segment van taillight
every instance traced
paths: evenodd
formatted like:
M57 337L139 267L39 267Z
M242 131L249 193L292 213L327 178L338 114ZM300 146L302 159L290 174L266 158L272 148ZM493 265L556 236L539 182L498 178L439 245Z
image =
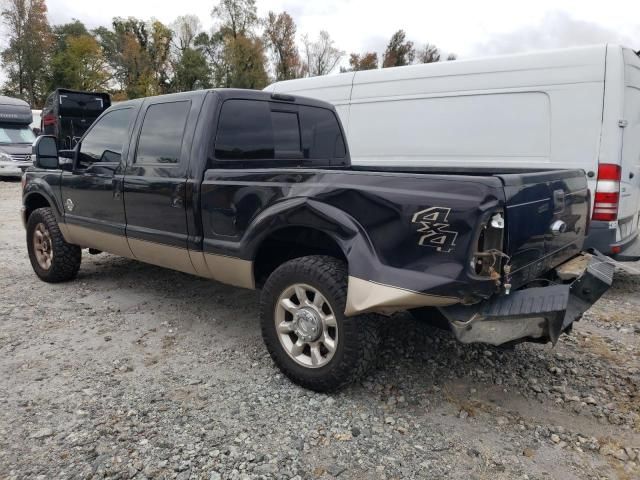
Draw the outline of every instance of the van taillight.
M56 123L56 119L55 115L51 114L50 114L43 116L43 125L46 126L55 125Z
M618 208L620 192L621 166L614 164L599 164L597 183L594 199L594 206L592 219L602 221L613 221L617 219Z

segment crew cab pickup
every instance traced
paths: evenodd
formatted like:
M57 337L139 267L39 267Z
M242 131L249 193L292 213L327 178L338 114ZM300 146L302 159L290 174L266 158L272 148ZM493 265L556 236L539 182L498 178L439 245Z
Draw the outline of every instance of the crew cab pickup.
M612 283L613 267L602 255L582 253L591 203L583 170L475 171L352 167L343 129L332 105L316 100L257 91L222 89L167 95L118 103L103 113L70 151L58 151L54 136L41 136L33 145L34 166L23 177L23 219L26 227L28 253L35 273L47 283L74 279L80 267L82 248L96 254L103 251L250 289L261 288L260 319L264 341L277 366L295 382L320 392L335 389L359 376L375 357L380 322L392 313L406 310L443 321L461 341L503 344L522 341L555 342Z

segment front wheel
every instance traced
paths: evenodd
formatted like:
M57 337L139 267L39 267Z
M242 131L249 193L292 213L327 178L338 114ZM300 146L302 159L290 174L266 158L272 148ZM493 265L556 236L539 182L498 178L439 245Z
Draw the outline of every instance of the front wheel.
M347 287L347 271L344 262L328 256L307 256L288 261L273 272L266 282L261 296L260 313L263 339L271 356L280 370L296 383L306 388L322 392L335 390L353 381L365 373L373 363L379 339L377 317L370 315L344 317Z
M67 243L63 237L53 212L50 208L39 208L30 214L27 224L27 243L29 258L33 269L41 280L51 283L67 281L76 277L81 261L81 247Z

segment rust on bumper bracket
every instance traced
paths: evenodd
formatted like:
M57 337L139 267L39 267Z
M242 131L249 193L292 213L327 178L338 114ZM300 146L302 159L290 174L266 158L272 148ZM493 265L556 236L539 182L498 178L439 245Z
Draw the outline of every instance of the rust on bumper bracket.
M571 284L562 284L518 290L508 295L503 295L478 304L469 306L456 305L439 309L449 321L454 334L462 343L486 343L498 345L516 341L551 341L555 344L560 336L592 306L607 290L611 286L615 267L605 256L596 251L592 255L590 260L584 271Z

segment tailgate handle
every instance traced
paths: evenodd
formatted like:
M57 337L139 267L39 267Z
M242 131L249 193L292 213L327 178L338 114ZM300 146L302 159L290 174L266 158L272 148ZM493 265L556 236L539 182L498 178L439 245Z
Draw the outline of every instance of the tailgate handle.
M567 229L567 225L564 221L560 220L557 220L552 223L550 228L553 235L556 236L560 234L565 233Z
M564 211L565 207L565 194L564 190L555 190L553 195L554 201L554 213L560 213Z

